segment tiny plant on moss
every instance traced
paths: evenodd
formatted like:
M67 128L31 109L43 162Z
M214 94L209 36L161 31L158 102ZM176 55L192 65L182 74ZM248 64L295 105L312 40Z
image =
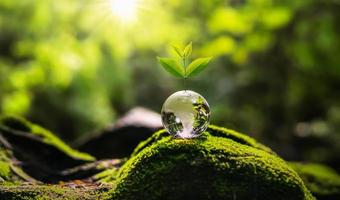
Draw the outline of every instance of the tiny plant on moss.
M205 69L212 58L212 57L197 58L189 64L189 58L192 52L192 42L191 42L183 48L181 48L175 45L172 45L173 49L179 57L179 59L157 57L158 60L161 65L165 70L171 74L176 77L185 78L185 79L194 76L198 74Z

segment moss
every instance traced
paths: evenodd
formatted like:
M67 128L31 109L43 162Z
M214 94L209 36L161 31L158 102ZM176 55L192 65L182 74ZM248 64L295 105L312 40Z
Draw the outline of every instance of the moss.
M254 139L230 129L218 127L219 126L210 125L208 130L210 135L217 137L228 138L241 144L253 147L267 152L273 154L275 154L271 149L257 142ZM164 131L159 131L154 134L149 138L146 140L142 142L136 147L131 156L133 156L146 147L165 137L168 137L169 135L166 131L162 130Z
M80 199L84 200L101 199L107 199L107 191L110 189L107 187L68 187L56 185L22 185L20 186L4 186L0 187L0 195L1 199L16 200L47 200L51 199L58 200L76 200Z
M8 179L9 178L10 170L11 172L10 168L10 164L6 162L2 161L0 161L0 177L4 179Z
M308 188L313 194L315 196L320 200L325 199L340 199L340 176L337 172L330 168L324 165L313 163L305 163L291 162L290 164L300 176L303 180Z
M35 181L30 177L12 162L12 156L13 158L12 152L8 150L1 146L1 143L0 146L0 185L9 184L15 184L19 182L24 180Z
M91 161L95 160L95 158L88 154L80 152L71 148L71 147L66 144L52 133L49 131L24 119L16 116L4 116L0 118L0 124L1 124L12 129L31 133L41 138L47 144L49 144L55 147L61 151L74 158L75 159Z
M1 144L0 146L0 182L3 182L10 179L11 174L10 165L10 160L8 156L8 154L5 150L1 148Z
M94 178L96 180L103 183L114 183L116 179L116 176L118 172L118 169L114 168L112 169L108 169L95 175Z
M115 178L116 185L110 193L110 198L123 200L142 199L242 199L287 199L308 200L313 198L298 175L280 158L268 148L258 143L254 140L240 133L227 129L210 126L208 130L199 138L188 140L174 139L162 130L158 132L137 147L132 156L122 167Z

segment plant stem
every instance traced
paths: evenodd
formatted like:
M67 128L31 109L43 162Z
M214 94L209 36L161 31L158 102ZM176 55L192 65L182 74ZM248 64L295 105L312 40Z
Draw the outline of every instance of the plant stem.
M186 66L187 68L186 63L186 58L184 57L181 59L183 60L183 64L185 72L186 75Z
M187 59L184 55L183 59L182 57L183 63L185 75L183 83L184 89L186 92L186 86L187 80L186 82L187 79L186 74L186 70L187 66L185 65L187 65L186 60Z
M185 92L187 89L187 79L186 76L183 80L183 84Z

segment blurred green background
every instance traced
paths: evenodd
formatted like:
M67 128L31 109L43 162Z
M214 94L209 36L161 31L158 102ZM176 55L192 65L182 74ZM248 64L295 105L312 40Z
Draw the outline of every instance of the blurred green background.
M214 60L201 75L188 81L187 87L205 96L212 108L212 123L241 131L268 145L286 159L321 162L328 164L340 171L340 0L281 0L124 0L119 0L124 6L115 5L114 0L0 0L0 109L2 114L19 114L53 131L70 143L83 136L104 127L135 106L143 106L158 112L166 98L175 91L185 89L181 80L170 77L157 63L156 56L172 55L169 43L182 44L192 41L194 45L193 57L204 56L214 56Z

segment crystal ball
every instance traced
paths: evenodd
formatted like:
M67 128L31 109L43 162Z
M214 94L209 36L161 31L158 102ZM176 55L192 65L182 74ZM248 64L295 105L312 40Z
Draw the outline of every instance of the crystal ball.
M163 105L161 113L162 121L164 127L168 132L176 137L183 138L193 138L198 136L206 130L210 122L210 116L211 114L209 105L205 98L199 94L193 91L186 90L176 92L167 98Z

